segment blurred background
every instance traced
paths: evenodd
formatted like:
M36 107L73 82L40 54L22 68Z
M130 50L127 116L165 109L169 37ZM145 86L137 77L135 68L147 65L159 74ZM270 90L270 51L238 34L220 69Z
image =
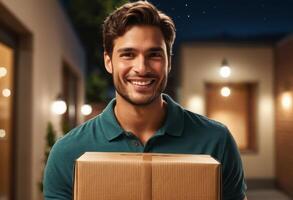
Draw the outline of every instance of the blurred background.
M256 0L252 1L212 0L181 1L149 0L155 5L173 18L177 27L177 38L173 49L172 68L166 92L188 109L225 123L231 131L241 152L248 189L248 200L287 200L293 198L293 80L293 0ZM42 200L42 174L50 149L57 138L61 137L74 127L101 112L107 103L115 95L111 77L105 72L102 56L103 51L102 44L101 26L105 17L115 8L128 1L122 0L1 0L0 4L0 200Z

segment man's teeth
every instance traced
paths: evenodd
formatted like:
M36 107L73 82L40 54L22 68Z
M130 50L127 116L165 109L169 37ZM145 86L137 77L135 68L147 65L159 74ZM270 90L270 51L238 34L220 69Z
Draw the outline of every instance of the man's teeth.
M132 84L142 86L148 85L153 81L150 80L148 81L131 81Z

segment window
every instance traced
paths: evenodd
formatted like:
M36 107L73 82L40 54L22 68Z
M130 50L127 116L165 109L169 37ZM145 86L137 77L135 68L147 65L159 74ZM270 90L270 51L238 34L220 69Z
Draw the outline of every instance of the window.
M238 146L241 151L256 151L255 122L255 96L256 84L252 83L238 83L228 84L206 83L206 108L208 117L223 123L228 127L232 134ZM221 95L221 89L226 86L230 89L230 95L226 90L226 94Z

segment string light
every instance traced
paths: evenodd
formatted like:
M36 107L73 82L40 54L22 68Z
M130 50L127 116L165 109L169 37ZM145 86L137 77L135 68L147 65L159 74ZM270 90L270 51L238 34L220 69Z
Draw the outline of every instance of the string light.
M2 95L5 97L9 97L11 95L11 91L8 89L6 88L2 90Z
M4 138L6 135L6 131L4 129L0 129L0 138Z
M0 67L0 78L6 76L7 73L7 69L4 67Z

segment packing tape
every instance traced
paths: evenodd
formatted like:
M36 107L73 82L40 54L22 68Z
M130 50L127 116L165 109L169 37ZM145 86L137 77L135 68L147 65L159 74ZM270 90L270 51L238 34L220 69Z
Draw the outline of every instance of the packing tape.
M177 154L161 153L134 153L130 152L132 153L126 152L128 153L107 153L109 154L113 154L115 156L133 156L135 157L140 156L151 155L153 157L181 157L181 158L184 157L191 157L195 155L191 154ZM203 156L202 154L201 156Z
M152 155L150 154L143 154L142 157L142 176L141 180L142 184L142 200L152 200Z

